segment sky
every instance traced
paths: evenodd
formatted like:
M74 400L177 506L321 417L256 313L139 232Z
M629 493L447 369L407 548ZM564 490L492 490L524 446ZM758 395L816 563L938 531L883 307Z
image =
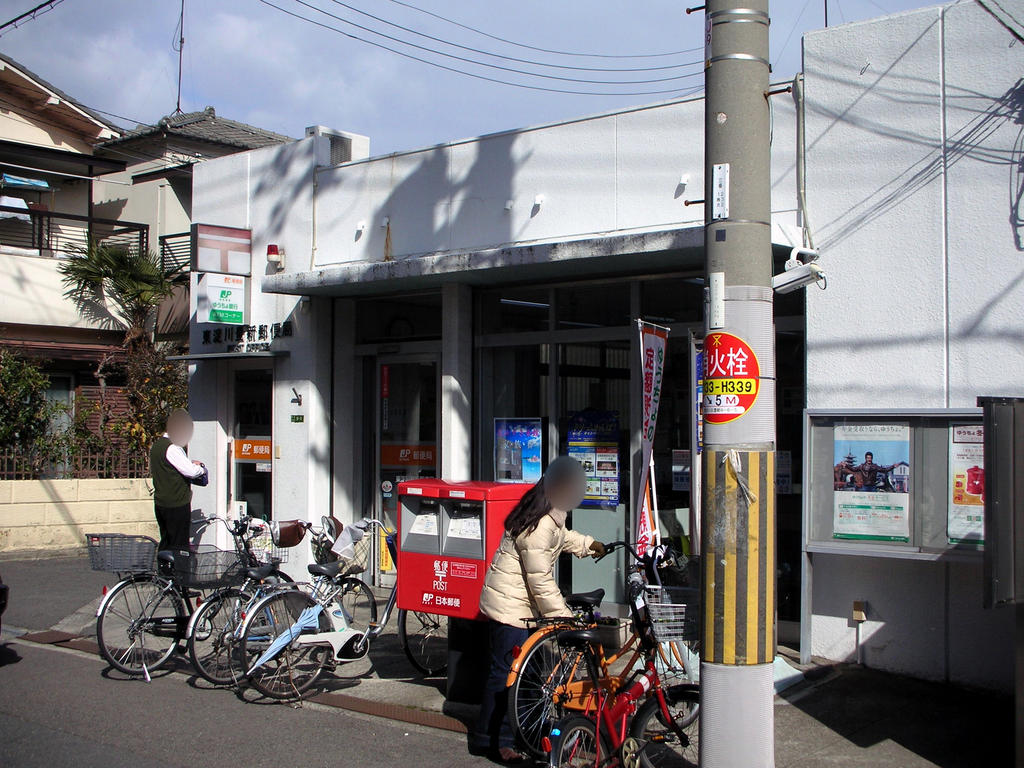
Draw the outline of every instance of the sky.
M374 155L659 101L699 89L702 84L703 13L685 14L686 3L652 0L322 0L185 0L182 111L215 107L217 114L298 138L314 123L369 136ZM123 126L154 122L175 110L178 74L179 0L59 0L51 10L0 32L0 50L85 105L117 115L112 121ZM772 4L771 53L774 80L790 79L800 69L801 35L824 25L824 0L778 0ZM830 27L926 5L919 0L827 0ZM474 78L417 61L289 15L286 11L417 57L479 75ZM0 24L38 4L38 0L0 0ZM532 85L534 89L515 87L482 78Z

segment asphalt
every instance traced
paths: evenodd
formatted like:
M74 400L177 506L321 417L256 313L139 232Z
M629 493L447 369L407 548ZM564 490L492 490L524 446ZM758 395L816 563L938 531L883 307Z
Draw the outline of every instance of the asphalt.
M146 699L157 687L177 684L175 701L188 700L197 713L221 706L240 717L251 711L258 730L216 735L217 746L199 765L237 765L238 753L231 750L236 737L266 735L275 722L286 728L298 717L305 727L342 727L372 738L387 738L401 731L402 744L418 743L422 752L411 751L409 760L437 751L440 765L486 765L464 753L463 723L472 718L472 707L445 702L443 680L424 680L415 675L402 652L392 625L373 647L367 661L338 668L312 703L298 709L257 700L253 693L205 689L181 662L176 673L163 675L151 687L117 679L92 652L92 615L104 584L113 584L111 575L91 571L84 556L42 559L0 559L0 575L12 590L0 640L0 765L61 765L57 754L75 755L77 765L179 765L180 754L150 749L166 727L159 706ZM802 669L806 678L775 698L775 764L781 768L824 766L964 767L1013 765L1013 700L1010 696L902 677L854 665L817 663ZM49 668L56 664L74 668L69 672L104 700L109 696L111 712L72 691L63 696L44 685L33 685L33 667ZM155 734L102 746L114 737L98 725L109 717L160 724ZM211 731L210 724L181 722L186 733ZM405 763L397 753L382 762L390 765ZM264 754L288 758L274 746ZM247 765L281 764L247 759ZM323 764L317 751L309 765Z

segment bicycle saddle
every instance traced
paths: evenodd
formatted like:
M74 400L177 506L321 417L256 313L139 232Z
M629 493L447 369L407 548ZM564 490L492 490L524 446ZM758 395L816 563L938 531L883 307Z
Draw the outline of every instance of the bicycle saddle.
M175 561L174 552L169 550L165 550L158 552L157 557L158 561L165 564L169 565L173 565L174 561Z
M560 645L569 647L582 648L591 645L600 645L601 642L598 630L594 627L583 629L562 631L558 633L557 638Z
M337 576L342 565L340 561L324 564L311 564L307 566L307 571L312 575L318 575L332 578Z
M571 594L566 599L566 603L571 607L581 609L599 607L604 597L605 591L602 587L593 591L587 593Z
M252 580L261 581L267 578L275 569L275 565L271 563L272 564L266 564L256 568L251 568L247 569L246 574L247 578Z

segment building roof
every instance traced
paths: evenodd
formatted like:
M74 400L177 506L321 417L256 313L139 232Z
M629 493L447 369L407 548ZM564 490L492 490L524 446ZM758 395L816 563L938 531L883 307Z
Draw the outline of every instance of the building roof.
M291 137L286 136L243 123L218 116L213 107L208 107L203 111L170 115L163 118L155 125L140 125L123 136L102 143L100 147L108 147L141 139L171 136L213 143L243 149L253 149L282 144L294 141Z
M80 131L83 135L102 140L120 135L123 130L91 109L51 84L10 57L0 53L0 91L4 85L16 92L21 99L30 101L34 99L38 102L40 112L44 113L48 112L57 117L71 129Z

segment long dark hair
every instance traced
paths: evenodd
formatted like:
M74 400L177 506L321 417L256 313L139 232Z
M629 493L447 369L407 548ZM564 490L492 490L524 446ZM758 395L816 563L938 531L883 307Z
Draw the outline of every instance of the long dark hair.
M506 518L504 525L505 531L514 539L524 533L532 533L538 526L543 517L551 511L552 507L544 489L544 480L542 477L534 486L527 491Z

